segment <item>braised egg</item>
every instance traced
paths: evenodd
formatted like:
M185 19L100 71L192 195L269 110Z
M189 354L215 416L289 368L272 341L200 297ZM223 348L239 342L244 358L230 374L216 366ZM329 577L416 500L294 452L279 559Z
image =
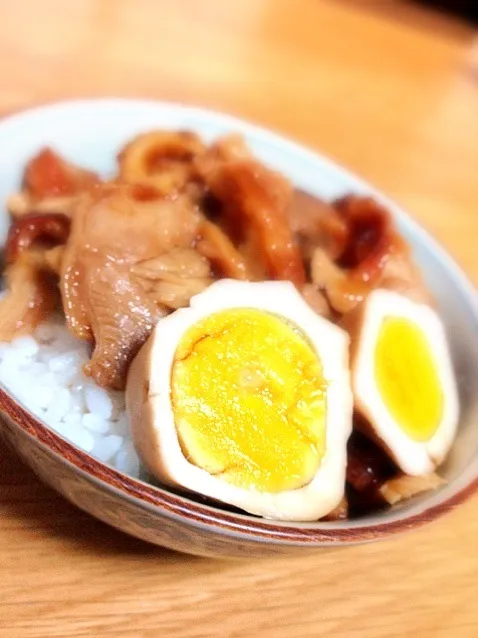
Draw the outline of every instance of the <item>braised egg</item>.
M160 321L130 367L127 384L127 404L135 445L145 467L164 484L198 493L257 515L284 520L316 520L326 515L340 503L344 493L347 443L351 430L353 404L348 367L348 337L345 331L316 314L290 282L244 282L222 279L191 299L190 307L178 310Z
M356 409L365 419L365 426L376 440L385 448L404 472L411 475L421 475L433 471L444 459L453 441L459 416L458 398L455 378L444 327L436 312L429 306L412 300L391 290L377 289L370 294L365 302L344 321L351 335L351 355L352 383Z

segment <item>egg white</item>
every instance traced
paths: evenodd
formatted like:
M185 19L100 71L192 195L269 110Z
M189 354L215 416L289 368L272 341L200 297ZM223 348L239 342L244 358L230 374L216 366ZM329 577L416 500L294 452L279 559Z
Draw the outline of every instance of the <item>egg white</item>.
M288 282L241 282L233 280L221 280L191 299L190 307L178 310L160 321L130 368L127 390L127 402L136 447L144 463L162 482L201 494L264 517L286 520L316 520L326 515L339 504L344 494L346 463L346 444L351 432L353 403L348 362L349 339L346 332L316 314L306 303L293 285ZM230 308L256 308L282 317L300 329L317 353L327 385L326 396L326 440L325 451L316 474L308 484L300 488L273 493L237 487L190 463L183 454L178 438L172 406L170 382L176 349L186 330L211 314Z
M375 433L384 444L402 470L409 475L420 475L433 471L444 459L454 439L459 415L459 402L453 368L444 327L436 312L429 306L415 302L393 291L378 289L371 293L364 304L360 330L354 336L352 346L355 350L352 366L352 384L357 406L367 419ZM390 317L402 318L413 323L420 328L430 347L443 395L443 406L442 417L437 429L430 440L423 442L414 441L402 430L390 413L377 387L375 379L375 350L380 329L384 320Z

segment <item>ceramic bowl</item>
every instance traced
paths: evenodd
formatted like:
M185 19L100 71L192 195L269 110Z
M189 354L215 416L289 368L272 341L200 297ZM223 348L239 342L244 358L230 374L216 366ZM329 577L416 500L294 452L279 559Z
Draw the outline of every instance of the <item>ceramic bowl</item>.
M393 210L399 229L412 246L415 258L436 298L449 335L460 390L461 414L458 436L443 472L449 482L441 489L415 498L398 507L353 521L305 523L279 523L222 510L131 478L103 464L75 447L33 417L4 387L0 387L1 430L5 439L38 476L76 505L101 520L139 538L180 551L209 556L248 556L311 551L324 547L375 540L421 525L447 510L470 494L478 484L478 394L475 387L478 374L478 309L474 290L452 260L412 219L370 186L325 158L279 136L237 119L196 108L154 102L114 99L61 103L24 112L5 119L0 124L0 202L17 188L24 164L39 147L48 143L75 162L105 174L113 172L116 153L123 143L139 132L155 128L192 129L208 140L230 131L241 132L260 159L289 176L296 186L325 198L334 198L350 192L372 195ZM3 239L9 222L2 206L0 235Z

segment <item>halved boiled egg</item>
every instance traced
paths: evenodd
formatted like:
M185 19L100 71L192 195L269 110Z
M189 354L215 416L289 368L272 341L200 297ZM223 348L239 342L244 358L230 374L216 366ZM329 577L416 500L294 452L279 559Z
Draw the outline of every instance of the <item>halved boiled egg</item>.
M293 285L287 282L263 282L257 283L221 280L191 299L189 308L181 309L161 320L130 367L127 385L127 403L136 449L149 471L164 483L195 492L264 517L288 520L315 520L327 514L338 505L344 493L347 441L351 431L352 401L348 364L348 337L346 332L317 315L306 303Z
M372 292L360 307L346 318L346 326L350 332L352 380L356 408L365 418L375 437L388 451L402 470L409 475L420 475L430 472L444 460L454 438L459 414L458 398L455 379L444 327L436 312L432 308L389 290L379 289Z

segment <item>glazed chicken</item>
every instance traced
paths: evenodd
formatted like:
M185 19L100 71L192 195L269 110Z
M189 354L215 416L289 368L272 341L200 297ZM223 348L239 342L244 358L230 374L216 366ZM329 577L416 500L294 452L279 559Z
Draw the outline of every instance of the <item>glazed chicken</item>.
M38 324L51 314L57 305L58 301L58 292L48 267L40 255L36 253L23 253L14 264L8 265L4 273L7 290L6 294L0 301L0 342L8 342L19 336L31 334Z
M11 195L7 202L7 207L13 218L34 213L58 213L72 215L78 196L100 181L95 173L75 166L47 147L43 149L29 161L25 169L22 192Z
M288 180L268 168L250 156L242 141L233 135L213 145L207 155L200 160L199 169L208 189L221 205L217 209L216 222L220 225L243 256L248 277L252 279L277 279L290 280L300 288L306 281L303 260L287 219L286 211L292 196L292 188Z
M162 299L150 284L172 270L158 263L158 258L178 249L187 249L191 247L198 233L199 214L187 198L171 201L152 194L145 200L143 190L133 186L105 185L96 189L82 199L75 213L70 236L62 262L60 286L67 323L71 331L79 338L94 341L94 348L90 363L85 370L99 385L117 389L123 388L129 363L149 335L156 322L168 312L167 299Z
M229 135L206 147L195 133L157 131L136 137L119 153L119 181L102 184L94 173L77 167L47 148L39 152L26 166L23 190L10 205L14 220L6 246L7 282L10 291L0 304L5 308L0 323L0 333L5 339L30 331L53 310L58 275L62 303L68 326L75 336L93 343L92 358L85 371L101 386L119 389L124 386L128 364L161 316L189 303L189 299L219 277L247 280L279 279L293 281L315 312L336 320L356 308L376 285L393 288L416 299L429 299L406 246L394 229L389 213L371 199L351 196L329 204L300 190L294 191L287 179L254 159L241 136Z
M408 246L396 231L391 217L387 210L370 198L354 196L349 196L334 202L329 230L324 235L329 237L329 242L322 239L308 246L310 275L312 281L324 294L333 311L342 316L357 307L373 289L378 287L391 289L406 295L417 301L430 302L430 296L418 270L412 260ZM319 239L326 227L323 220L324 204L315 208L322 214L322 223L315 226L321 228ZM307 233L308 238L314 234ZM309 209L313 212L309 201ZM299 219L296 214L295 223ZM302 224L300 232L304 232Z
M348 236L347 223L333 205L326 202L301 190L295 190L286 211L289 226L300 248L301 253L305 261L309 263L316 248L320 248L332 261L341 256L345 249Z
M6 267L4 274L7 290L0 302L0 341L9 341L15 337L31 333L41 321L45 319L58 306L59 296L55 276L58 266L58 249L62 250L62 246L68 237L70 221L66 216L59 214L37 214L33 213L19 217L10 227L5 245L4 256Z

